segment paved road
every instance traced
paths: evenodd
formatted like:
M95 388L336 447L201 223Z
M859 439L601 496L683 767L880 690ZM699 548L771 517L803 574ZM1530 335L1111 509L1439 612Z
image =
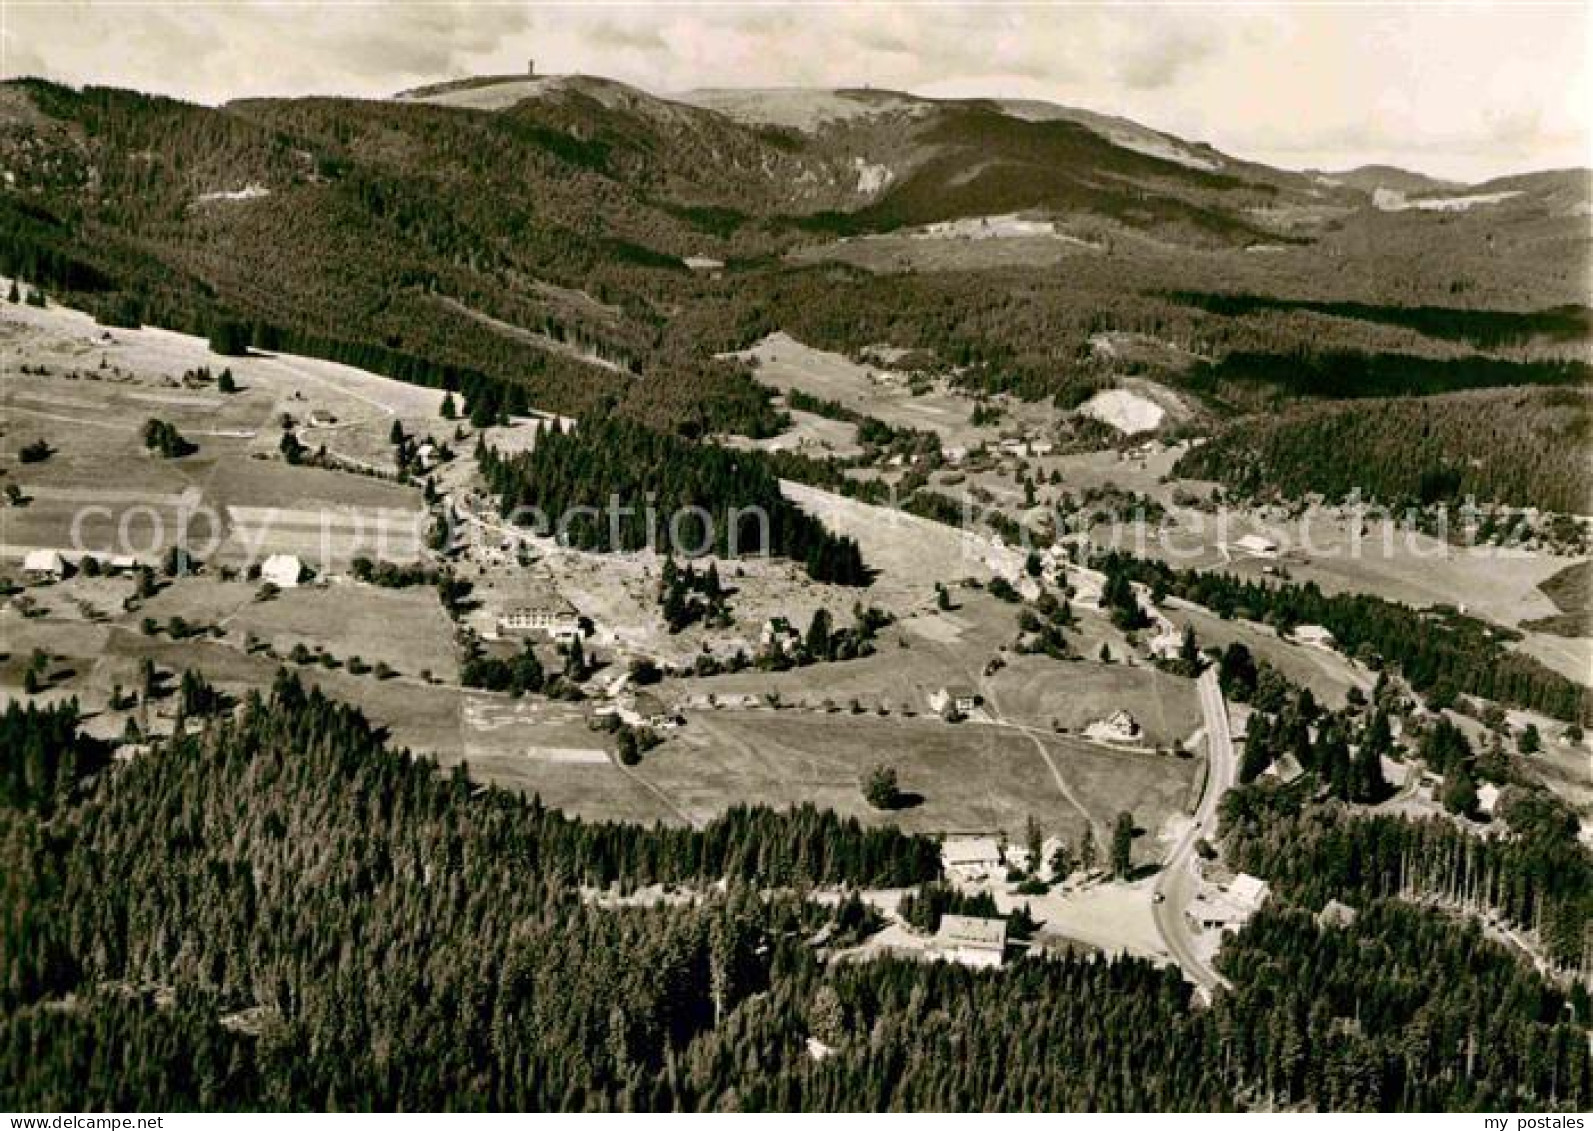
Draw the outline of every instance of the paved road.
M1168 951L1189 978L1207 994L1226 982L1198 952L1186 913L1198 886L1195 868L1195 844L1202 838L1215 836L1220 800L1236 781L1237 763L1226 705L1222 697L1215 668L1210 668L1196 681L1208 742L1207 774L1204 791L1194 819L1169 856L1154 887L1153 916Z

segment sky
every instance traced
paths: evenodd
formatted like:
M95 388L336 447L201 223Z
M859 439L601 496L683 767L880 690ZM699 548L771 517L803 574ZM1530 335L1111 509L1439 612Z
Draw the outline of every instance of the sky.
M284 3L261 0L0 0L0 74L132 87L208 103L249 96L323 94L381 97L412 86L475 74L521 72L533 58L539 73L598 73L660 94L698 87L875 86L934 96L1034 97L1124 116L1233 154L1285 167L1335 169L1379 161L1469 182L1531 169L1593 164L1593 91L1588 78L1593 29L1589 4L1367 3L1216 4L992 3L503 3L324 0Z

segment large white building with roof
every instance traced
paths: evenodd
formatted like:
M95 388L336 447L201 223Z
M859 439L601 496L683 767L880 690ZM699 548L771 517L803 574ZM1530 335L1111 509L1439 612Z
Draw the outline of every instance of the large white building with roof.
M1003 919L946 914L942 916L935 938L934 951L940 957L969 966L991 968L1001 966L1004 957L1007 935L1007 922Z

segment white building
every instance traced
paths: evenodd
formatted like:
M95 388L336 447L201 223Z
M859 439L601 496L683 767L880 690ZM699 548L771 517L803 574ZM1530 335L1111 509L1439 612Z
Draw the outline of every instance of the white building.
M944 869L954 877L967 881L977 881L1004 874L1004 862L997 840L987 837L948 838L942 846L942 864Z
M934 949L937 955L951 961L974 967L993 968L1002 965L1006 946L1007 924L1004 919L992 919L949 914L943 915L935 939Z
M1491 816L1494 812L1501 794L1500 788L1493 783L1485 782L1477 786L1477 811Z
M1210 930L1238 929L1246 923L1265 902L1271 892L1265 881L1241 872L1225 888L1207 888L1200 891L1192 902L1188 914L1201 929Z
M288 554L275 554L266 558L260 570L261 580L282 589L297 587L306 575L303 563L297 556Z
M65 575L66 567L65 560L59 552L52 550L32 550L24 556L23 571L26 576L35 581L58 581Z
M970 688L959 685L943 686L931 693L928 699L930 709L938 713L944 713L949 709L965 715L977 709L979 702L977 694Z
M1266 881L1245 873L1239 873L1228 886L1228 894L1252 912L1259 909L1266 901L1270 893L1270 888Z
M1293 753L1285 752L1263 771L1263 776L1274 778L1284 785L1291 784L1303 776L1304 770L1300 763Z
M1358 917L1358 911L1336 899L1329 899L1317 914L1316 921L1319 927L1328 928L1339 928L1351 926Z

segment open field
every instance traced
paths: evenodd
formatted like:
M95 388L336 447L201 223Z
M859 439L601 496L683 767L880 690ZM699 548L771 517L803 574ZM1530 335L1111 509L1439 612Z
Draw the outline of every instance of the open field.
M869 712L883 705L892 712L929 713L928 697L940 688L955 684L977 686L980 666L1012 638L1012 609L982 595L983 604L971 611L923 612L884 630L876 642L877 652L872 656L843 662L814 664L781 672L751 670L687 681L670 687L671 693L695 702L712 695L723 701L776 694L786 703L819 707L828 701L845 708L854 697Z
M1075 734L1091 723L1102 720L1121 708L1130 712L1143 730L1145 742L1152 746L1186 741L1201 727L1201 716L1193 682L1146 666L1089 662L1065 663L1043 656L1012 656L1004 668L985 682L987 697L995 699L1003 717L1044 729L1056 724Z
M453 642L453 627L431 588L424 585L396 591L351 583L320 587L304 587L284 591L268 602L251 602L239 608L229 626L253 634L284 655L297 643L320 644L341 659L357 656L369 664L384 662L395 670L412 676L427 669L440 677L452 679L457 662Z
M1593 636L1593 562L1585 560L1569 566L1539 584L1540 591L1551 600L1560 614L1525 622L1523 627L1534 629L1542 633L1572 638Z
M1569 638L1551 634L1528 632L1513 647L1536 658L1552 669L1570 678L1593 686L1593 640L1586 637Z

